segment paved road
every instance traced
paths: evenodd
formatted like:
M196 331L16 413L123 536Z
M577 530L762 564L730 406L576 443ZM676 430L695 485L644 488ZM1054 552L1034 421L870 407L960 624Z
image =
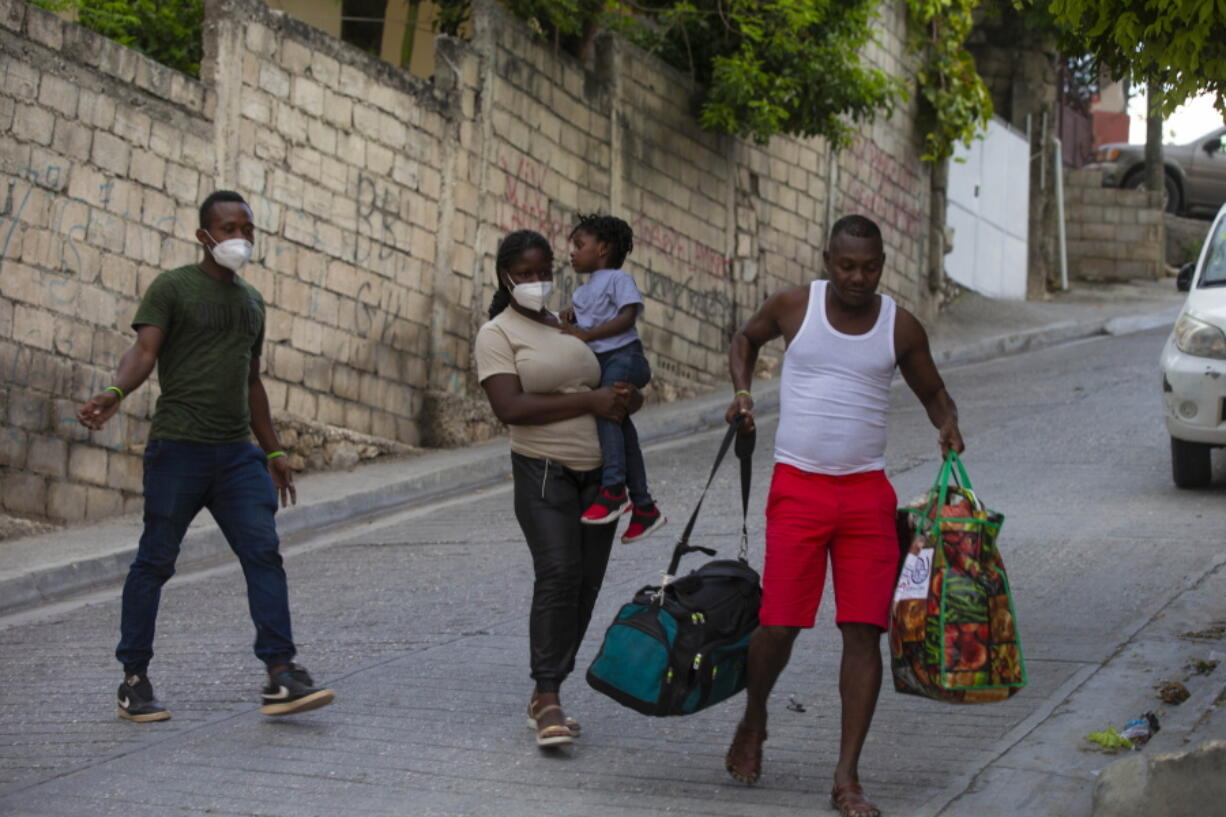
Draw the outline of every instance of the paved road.
M683 719L649 720L594 694L577 674L564 691L569 711L584 721L584 736L573 749L546 755L535 749L521 713L528 695L526 613L531 582L528 559L503 487L296 542L287 557L302 662L339 691L335 706L291 720L267 720L257 713L260 674L248 648L252 636L238 569L232 562L172 581L164 596L153 678L175 718L162 724L134 725L113 718L113 692L120 675L111 657L118 613L117 590L0 620L0 814L11 815L423 815L795 815L822 808L838 746L837 636L827 607L778 684L763 782L750 789L731 782L722 769L722 755L738 714L736 703ZM1006 704L962 709L899 696L886 689L863 761L865 786L889 815L935 812L979 769L1067 692L1061 685L1105 660L1136 626L1207 569L1226 525L1224 471L1209 491L1179 492L1170 485L1166 437L1161 426L1156 364L1162 331L1085 342L945 373L962 412L971 475L985 500L1008 515L1001 541L1016 591L1032 686ZM590 660L605 622L635 588L655 580L713 454L718 434L706 434L649 449L649 475L674 523L643 543L617 547L580 667ZM897 389L889 465L901 499L922 491L936 472L935 434L908 392ZM708 500L698 535L728 553L735 549L736 497L733 469L727 469ZM752 507L762 508L774 422L765 421ZM784 708L791 695L805 711Z

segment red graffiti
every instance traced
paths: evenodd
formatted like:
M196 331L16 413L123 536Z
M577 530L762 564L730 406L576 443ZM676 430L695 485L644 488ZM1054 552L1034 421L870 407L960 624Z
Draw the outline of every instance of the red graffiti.
M685 266L720 279L728 279L731 268L731 259L711 248L681 234L670 228L639 215L632 223L635 234L636 242L652 246Z
M566 254L570 229L574 223L574 212L550 199L542 192L545 170L537 163L521 156L513 169L505 158L500 160L500 166L507 175L505 196L499 207L498 224L503 231L530 229L545 235L558 255ZM640 214L631 219L636 244L654 247L687 268L721 279L729 278L732 260L717 251Z
M883 150L871 139L859 138L849 151L854 165L859 171L844 189L844 211L859 209L901 234L913 238L921 237L926 219L918 204L920 200L920 175L915 168L907 166Z
M505 198L499 209L498 227L507 232L524 229L529 229L540 233L548 239L556 254L566 254L569 233L573 220L568 214L553 215L552 210L557 209L541 189L545 171L537 164L526 158L520 158L514 171L509 167L505 158L500 160L500 165L507 175Z

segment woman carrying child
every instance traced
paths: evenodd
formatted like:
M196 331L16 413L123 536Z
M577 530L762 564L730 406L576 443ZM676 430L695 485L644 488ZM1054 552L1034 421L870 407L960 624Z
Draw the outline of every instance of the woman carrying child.
M590 276L572 294L572 308L562 311L562 331L587 343L600 362L602 388L622 381L643 389L652 377L635 325L644 303L632 276L621 268L633 245L633 230L626 221L609 215L581 215L570 236L572 269L580 276ZM633 508L632 518L621 541L630 542L643 538L668 522L648 492L645 466L635 426L628 415L619 422L599 417L596 422L603 462L602 488L595 501L584 510L581 521L588 525L615 524L623 513Z
M544 307L552 288L554 255L548 241L538 233L524 229L507 235L499 246L496 260L497 288L489 310L490 320L479 329L474 350L479 380L498 419L509 426L516 515L532 555L535 577L529 624L530 668L535 687L528 706L529 725L536 730L538 747L569 745L580 730L579 724L564 714L559 697L560 685L573 669L576 653L586 631L609 558L614 528L580 524L580 515L595 499L601 488L601 451L597 439L595 417L619 422L643 403L636 387L624 382L601 387L601 371L595 355L578 339L559 334L560 320Z

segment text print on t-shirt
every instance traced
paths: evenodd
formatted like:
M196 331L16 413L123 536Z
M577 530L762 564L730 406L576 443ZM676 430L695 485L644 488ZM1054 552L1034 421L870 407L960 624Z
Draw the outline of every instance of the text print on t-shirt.
M256 336L260 329L260 315L257 304L249 299L243 307L235 310L231 304L199 303L194 305L194 318L198 324L212 331L228 332L234 329L236 322L243 333Z

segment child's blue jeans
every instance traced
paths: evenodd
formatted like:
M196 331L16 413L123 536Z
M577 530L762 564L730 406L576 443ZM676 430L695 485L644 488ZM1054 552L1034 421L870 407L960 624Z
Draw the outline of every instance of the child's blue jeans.
M602 486L609 487L625 484L634 507L647 507L654 503L648 491L644 462L635 427L629 415L619 424L602 418L597 418L597 431L603 459ZM601 387L610 386L617 382L628 382L641 389L651 380L651 371L640 341L636 340L618 348L596 355L601 367Z

